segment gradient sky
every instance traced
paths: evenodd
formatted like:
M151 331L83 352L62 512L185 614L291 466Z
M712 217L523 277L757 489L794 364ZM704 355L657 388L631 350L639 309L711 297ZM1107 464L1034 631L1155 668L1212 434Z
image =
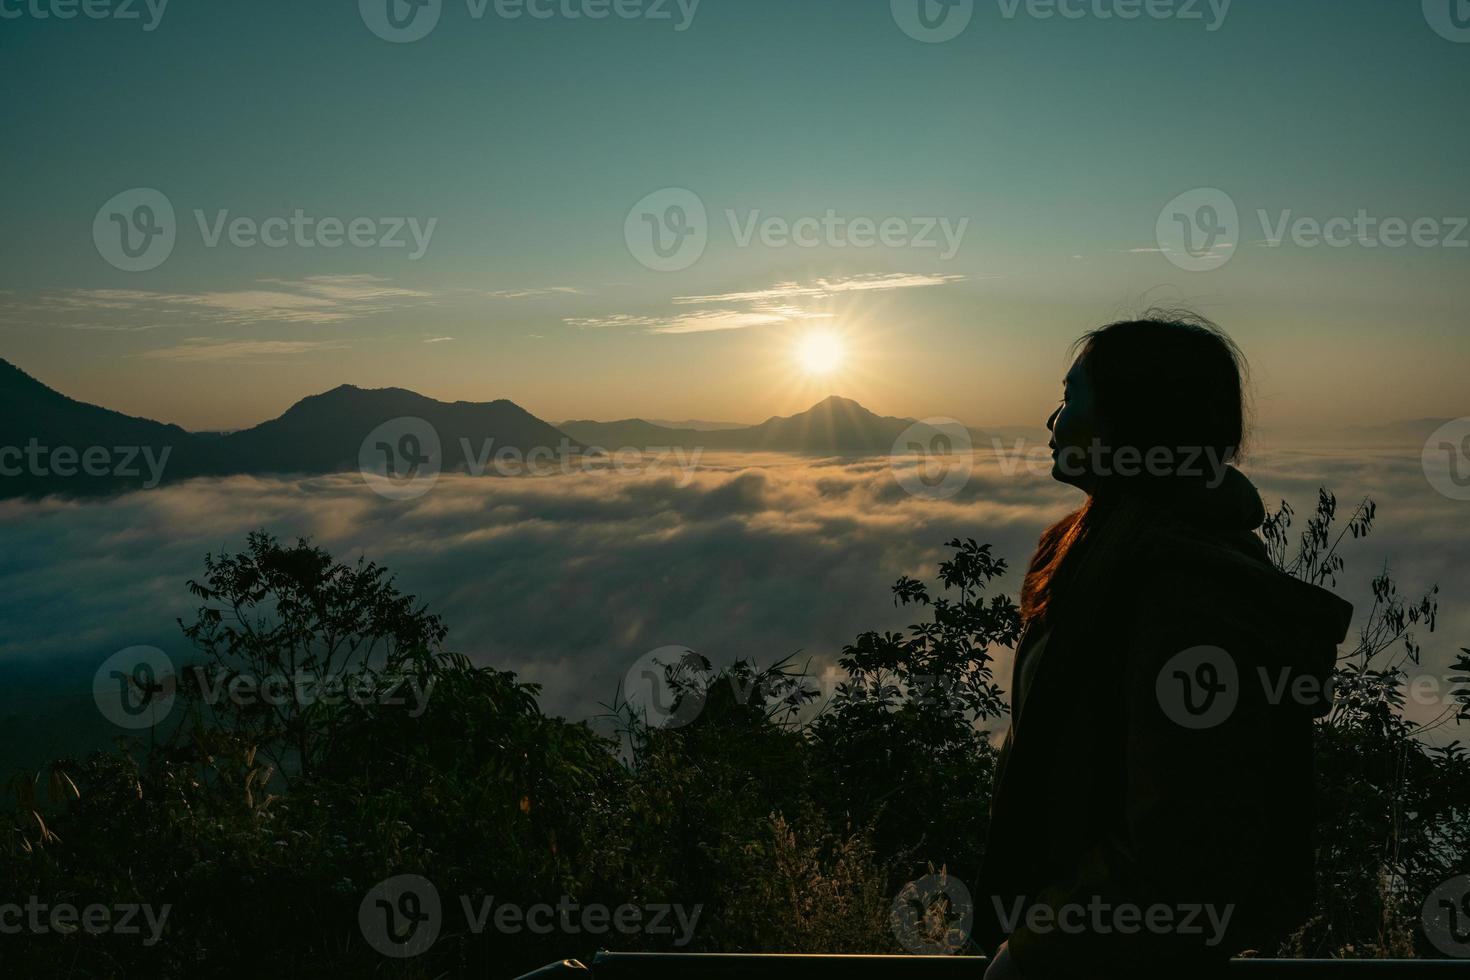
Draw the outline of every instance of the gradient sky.
M953 416L974 424L1040 423L1055 402L1066 345L1083 329L1152 304L1187 304L1215 318L1243 344L1256 369L1258 415L1264 423L1318 425L1466 414L1470 247L1270 244L1256 215L1436 219L1440 235L1468 242L1470 33L1434 30L1436 0L1235 0L1222 22L1202 0L1199 20L1100 17L1116 0L1088 0L1081 18L1039 18L1000 0L977 0L969 28L943 44L908 37L886 0L702 0L686 30L676 2L668 19L507 19L449 0L428 37L399 45L374 35L355 2L169 3L152 31L142 2L139 21L37 18L50 0L0 0L0 78L7 94L0 154L0 355L72 396L194 428L237 428L278 414L299 397L343 383L408 387L443 399L511 398L542 417L763 419L841 392L884 414ZM958 253L946 260L939 249L738 246L725 212L785 217L969 219ZM421 259L408 249L205 246L193 213L229 217L406 218L437 222ZM670 186L694 190L709 211L709 248L692 268L665 273L642 266L624 242L625 219L643 196ZM160 190L177 210L177 244L165 263L142 273L113 268L94 244L93 219L112 196L139 187ZM1200 186L1223 189L1240 211L1228 263L1205 273L1177 268L1155 234L1160 211L1175 196ZM817 380L796 371L791 349L815 328L844 336L850 355L841 375Z

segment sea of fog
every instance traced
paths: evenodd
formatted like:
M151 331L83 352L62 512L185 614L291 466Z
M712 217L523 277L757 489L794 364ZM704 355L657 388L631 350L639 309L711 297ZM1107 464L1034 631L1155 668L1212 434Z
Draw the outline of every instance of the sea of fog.
M960 480L921 480L916 459L812 459L785 455L705 454L693 470L671 460L563 470L539 476L445 475L413 500L389 499L356 474L293 479L249 477L192 481L105 500L3 501L0 510L0 765L31 764L105 744L118 733L93 703L92 677L105 658L126 647L151 644L181 663L191 655L176 620L192 621L196 605L184 583L201 576L206 553L242 550L248 532L263 528L286 542L305 536L346 562L363 556L392 570L398 585L446 619L449 648L542 685L546 710L578 719L598 714L639 658L660 647L688 647L721 664L743 657L763 664L794 654L820 674L860 632L905 627L916 613L894 607L889 587L902 574L932 580L946 540L959 536L990 542L1012 569L1001 589L1010 593L1041 528L1080 503L1077 491L1053 483L1035 460L983 449ZM1340 592L1365 612L1371 597L1368 582L1387 562L1406 594L1441 586L1438 630L1422 634L1424 675L1444 691L1445 669L1458 648L1470 646L1469 502L1449 499L1425 478L1418 445L1369 447L1303 445L1262 447L1242 465L1270 505L1289 499L1303 526L1322 486L1335 491L1344 520L1364 496L1378 503L1376 529L1366 541L1346 540ZM1430 695L1409 708L1418 718L1436 715L1441 705ZM1009 651L1000 650L996 676L1009 681Z

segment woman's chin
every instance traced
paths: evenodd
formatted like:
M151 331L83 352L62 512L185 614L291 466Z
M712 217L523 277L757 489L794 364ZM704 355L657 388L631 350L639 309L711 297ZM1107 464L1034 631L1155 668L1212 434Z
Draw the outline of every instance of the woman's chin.
M1092 482L1085 473L1079 473L1071 468L1063 466L1061 462L1054 457L1050 477L1055 481L1087 492Z

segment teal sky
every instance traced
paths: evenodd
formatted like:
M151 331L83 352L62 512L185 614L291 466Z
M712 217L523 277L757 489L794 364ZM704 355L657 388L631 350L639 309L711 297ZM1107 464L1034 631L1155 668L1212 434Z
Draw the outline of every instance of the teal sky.
M247 426L336 383L407 387L445 399L511 398L542 417L763 419L841 392L884 414L953 416L978 425L1041 422L1055 398L1066 346L1081 330L1154 303L1189 305L1219 320L1253 359L1262 422L1313 425L1466 414L1470 289L1470 125L1470 31L1434 30L1435 0L1234 0L1222 20L1201 0L1198 19L1098 17L1128 0L1073 3L1085 16L1039 18L999 0L978 0L968 29L941 44L907 36L886 0L701 0L690 19L670 0L669 19L567 18L593 0L557 0L555 17L507 19L446 0L436 28L414 43L388 43L369 30L356 2L168 3L154 29L140 0L140 21L37 18L54 0L0 0L0 78L7 93L0 156L0 355L72 396L195 428ZM300 211L312 219L409 218L433 230L419 259L407 248L206 245L194 212L263 221ZM952 258L941 248L738 245L726 215L773 217L968 222ZM639 199L666 187L693 190L708 212L708 249L691 267L667 273L643 266L625 241L625 221ZM134 273L110 265L93 236L103 203L135 187L159 190L175 208L177 243L161 265ZM1219 188L1239 210L1224 264L1207 272L1180 269L1155 233L1165 203L1194 188ZM1264 241L1259 209L1270 216L1420 220L1425 242L1396 248ZM839 336L846 360L831 376L803 372L792 352L812 330Z

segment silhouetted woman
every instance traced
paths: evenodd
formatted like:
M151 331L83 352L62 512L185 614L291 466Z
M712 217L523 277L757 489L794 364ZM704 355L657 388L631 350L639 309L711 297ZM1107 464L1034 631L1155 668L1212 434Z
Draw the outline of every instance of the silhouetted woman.
M1060 405L1050 418L1055 478L1087 492L1084 506L1044 531L1021 591L1024 627L1013 670L1011 723L997 771L986 857L975 898L978 939L997 950L986 978L1203 976L1246 948L1263 949L1306 920L1313 894L1311 721L1331 704L1327 681L1353 609L1347 602L1274 569L1256 532L1265 517L1258 491L1233 465L1245 438L1244 361L1237 347L1214 325L1192 316L1165 315L1104 326L1079 340Z

